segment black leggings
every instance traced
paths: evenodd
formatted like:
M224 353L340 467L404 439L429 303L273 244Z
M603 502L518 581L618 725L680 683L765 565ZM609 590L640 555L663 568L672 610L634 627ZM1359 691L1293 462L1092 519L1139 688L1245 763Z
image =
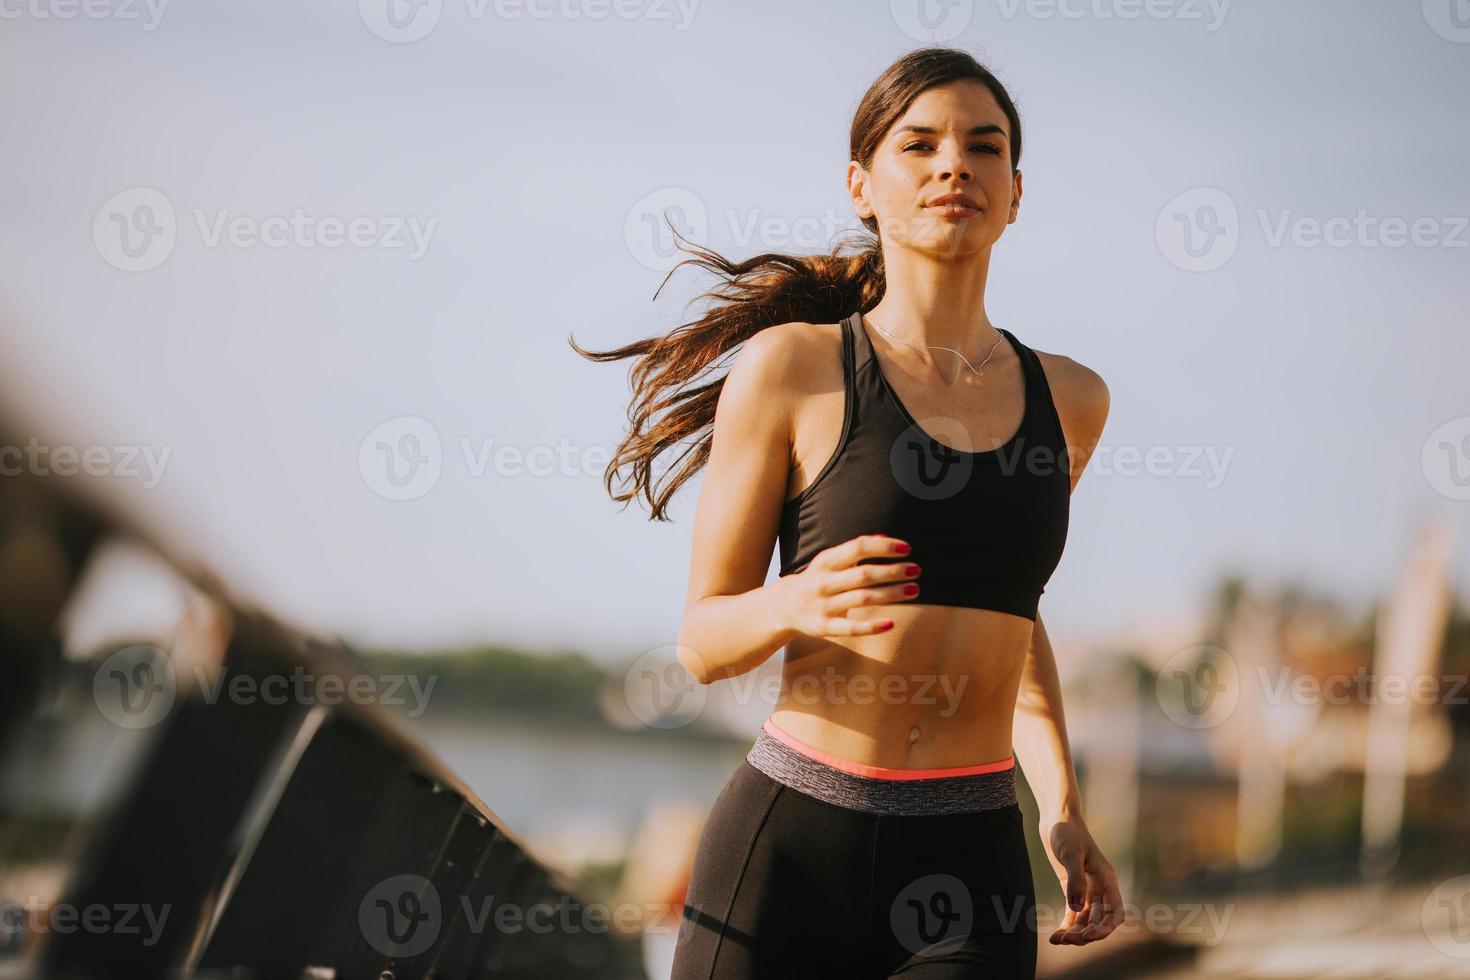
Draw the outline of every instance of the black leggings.
M731 777L709 812L696 852L675 951L671 980L778 980L782 978L859 980L900 976L909 980L1035 978L1037 948L1035 897L1021 811L1015 803L967 812L911 814L874 813L834 804L773 779L746 759Z

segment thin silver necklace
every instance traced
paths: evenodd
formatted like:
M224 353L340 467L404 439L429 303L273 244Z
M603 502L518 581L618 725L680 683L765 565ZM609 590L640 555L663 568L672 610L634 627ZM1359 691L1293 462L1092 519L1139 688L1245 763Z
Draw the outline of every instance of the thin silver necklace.
M869 321L863 316L864 321L869 322L889 339L901 344L917 349L937 349L949 351L957 354L965 363L970 370L978 376L983 376L983 371L973 367L965 356L960 352L951 348L934 345L916 345L894 337L875 322ZM998 336L990 351L981 363L981 369L989 360L1004 337L996 327Z

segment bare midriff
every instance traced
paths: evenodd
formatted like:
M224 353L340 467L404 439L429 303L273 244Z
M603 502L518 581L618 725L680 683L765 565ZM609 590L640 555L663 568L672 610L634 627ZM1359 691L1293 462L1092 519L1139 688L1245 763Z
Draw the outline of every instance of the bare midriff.
M770 721L789 735L832 756L859 764L897 769L938 769L1001 761L1012 755L1012 728L1018 690L1034 625L1032 620L999 611L913 602L861 607L850 611L849 618L894 619L894 628L881 634L850 637L797 637L787 645L782 668L782 688Z

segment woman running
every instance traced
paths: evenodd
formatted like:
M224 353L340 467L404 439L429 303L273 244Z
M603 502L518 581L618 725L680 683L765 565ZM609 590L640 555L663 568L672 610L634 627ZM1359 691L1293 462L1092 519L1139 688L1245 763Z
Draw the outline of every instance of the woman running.
M604 361L638 354L631 431L607 471L632 466L632 487L615 500L644 494L658 520L677 486L707 464L697 508L689 589L679 641L680 663L703 685L751 671L784 646L781 695L752 747L711 808L697 849L674 957L673 978L1034 978L1038 917L1014 770L1018 758L1040 807L1040 836L1069 903L1049 941L1081 945L1107 936L1124 918L1116 876L1083 823L1053 655L1037 603L1064 549L1071 493L1100 436L1109 408L1108 388L1094 371L1065 356L1034 350L987 316L985 295L992 249L1019 211L1021 120L1002 83L965 51L931 46L900 57L869 88L852 119L847 185L855 211L870 232L857 251L812 257L765 254L737 264L699 247L690 261L723 277L709 315L670 334L588 357ZM653 488L651 462L662 450L709 428L661 492ZM724 378L679 391L724 353L741 347ZM773 546L779 544L780 575L766 582Z

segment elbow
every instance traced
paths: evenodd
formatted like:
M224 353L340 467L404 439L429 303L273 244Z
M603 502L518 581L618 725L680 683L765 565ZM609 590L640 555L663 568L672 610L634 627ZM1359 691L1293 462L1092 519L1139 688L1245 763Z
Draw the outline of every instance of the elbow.
M707 670L701 659L682 643L678 647L678 661L690 677L697 683L701 685L709 685L714 679Z
M716 679L711 672L709 664L697 652L696 648L690 644L685 631L681 629L676 640L676 654L678 662L688 675L697 683L701 685L708 685Z

